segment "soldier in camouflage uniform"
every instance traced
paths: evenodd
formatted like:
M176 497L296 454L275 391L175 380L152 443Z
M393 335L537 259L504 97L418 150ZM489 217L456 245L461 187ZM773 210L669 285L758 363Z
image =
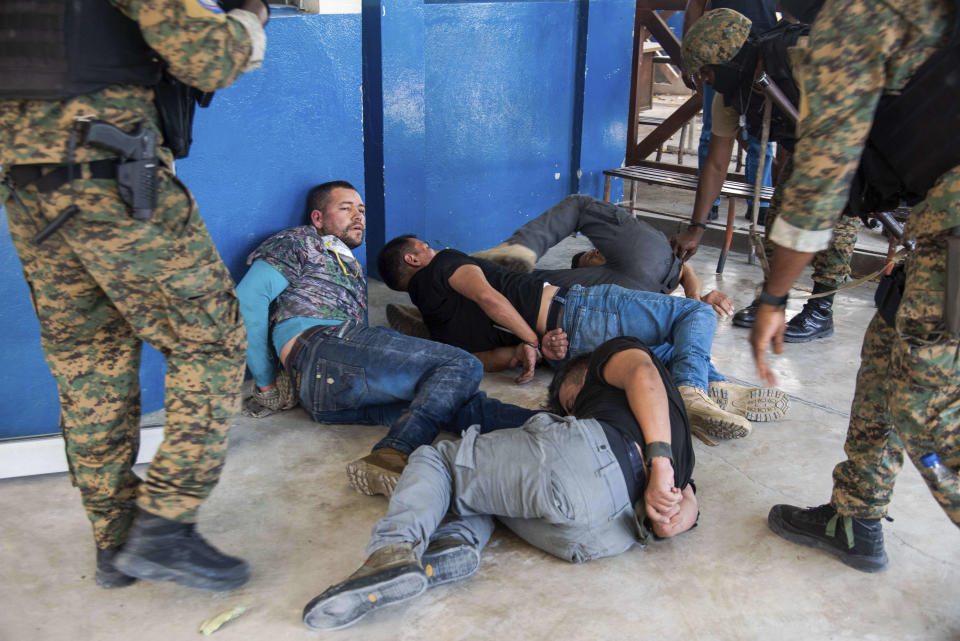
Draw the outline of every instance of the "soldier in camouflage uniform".
M97 584L117 588L136 579L167 580L205 589L230 589L246 582L250 572L244 561L219 553L193 531L198 509L215 485L223 466L229 420L239 411L245 337L231 280L185 185L173 174L171 151L159 146L158 202L149 221L135 220L118 192L116 179L99 175L94 167L110 166L114 152L71 142L77 119L97 118L130 132L140 123L159 131L151 86L116 85L65 100L0 100L0 161L7 176L3 195L12 239L21 259L41 328L42 349L59 388L62 430L72 483L78 488L93 529L97 550ZM137 24L145 40L166 62L172 75L206 92L227 86L244 71L258 67L263 56L266 10L258 0L226 14L215 5L191 0L110 0L112 5ZM138 452L140 423L139 372L141 341L155 346L166 358L166 434L143 480L131 470ZM32 238L71 205L78 211L42 244ZM72 179L52 188L45 179L72 164Z
M960 167L954 167L939 177L910 215L904 236L916 241L917 249L907 257L905 290L893 326L877 314L866 331L845 449L848 458L834 468L834 488L830 504L808 509L779 504L770 511L769 524L774 531L793 542L826 550L857 570L878 571L887 565L881 526L906 451L919 469L921 457L933 451L953 474L946 482L929 487L951 520L960 526L960 489L955 472L960 468L960 365L960 340L944 328L946 240L960 224ZM770 235L778 246L751 338L759 375L773 381L764 350L773 342L774 351L779 352L784 316L781 301L813 253L828 244L839 212L843 209L881 94L902 89L920 65L945 44L957 18L952 0L828 0L813 25L808 46L797 52L802 94L794 174L784 187L781 215Z
M738 108L725 104L723 95L716 93L712 104L704 107L713 111L712 141L700 178L691 222L689 228L671 240L679 256L685 261L694 254L701 240L711 205L719 194L740 125ZM697 73L701 70L713 80L714 66L728 64L738 53L750 34L751 21L733 9L717 9L707 12L685 35L682 46L686 69ZM833 291L850 280L850 264L860 224L859 219L847 217L838 222L829 246L814 256L814 294ZM833 334L832 306L834 295L830 294L807 301L802 311L790 320L784 338L785 342L805 342ZM778 178L778 188L765 218L766 234L764 249L768 260L772 257L773 245L769 240L769 234L780 208L780 187L790 174L792 162L788 162ZM737 312L732 320L734 324L743 327L752 327L758 305L756 299L751 305ZM775 141L792 150L793 140L788 137Z

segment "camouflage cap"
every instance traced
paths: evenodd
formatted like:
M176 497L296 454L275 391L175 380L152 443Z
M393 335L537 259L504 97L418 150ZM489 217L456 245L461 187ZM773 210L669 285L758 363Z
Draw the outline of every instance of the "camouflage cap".
M731 9L723 8L707 12L695 23L682 40L682 56L687 73L696 73L703 65L721 64L732 60L746 41L750 33L751 21L743 15Z

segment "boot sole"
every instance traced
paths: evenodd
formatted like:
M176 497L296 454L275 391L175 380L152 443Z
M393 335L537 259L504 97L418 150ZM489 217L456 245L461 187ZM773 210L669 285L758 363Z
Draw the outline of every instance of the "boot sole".
M741 392L735 392L731 395L731 389L715 386L709 386L708 392L711 399L722 409L742 416L753 422L769 422L778 420L784 417L789 409L790 403L787 395L778 390L766 388L745 389Z
M350 484L357 491L368 496L373 496L381 494L390 499L400 478L400 474L370 465L365 462L356 461L347 464L347 472Z
M465 543L459 546L446 548L432 553L429 549L421 557L421 562L429 580L428 587L432 588L436 586L465 579L476 573L480 566L480 553L475 546Z
M192 571L162 565L141 557L120 551L114 561L114 566L124 574L136 578L151 581L171 581L183 586L210 591L228 591L238 588L246 583L250 577L249 565L244 564L231 574L220 578L199 575Z
M137 581L137 577L129 576L119 571L109 572L105 572L97 570L95 576L95 582L97 586L106 589L112 589L125 587L130 585Z
M691 423L703 430L707 434L715 438L727 440L748 437L752 430L739 424L725 421L718 419L707 419L699 417L690 419Z
M791 542L808 547L821 550L830 554L848 566L864 572L874 573L885 570L888 565L888 559L885 551L881 558L857 556L852 555L837 548L827 541L802 531L795 528L782 518L779 506L773 506L768 516L768 526L777 535Z
M427 588L428 580L422 569L415 565L407 565L350 581L330 589L309 602L303 612L303 623L309 628L315 630L334 630L346 627L354 623L375 609L403 602L421 595Z
M794 336L784 335L784 342L789 343L804 343L812 341L819 338L825 338L834 335L834 328L829 328L831 329L820 331L808 336Z

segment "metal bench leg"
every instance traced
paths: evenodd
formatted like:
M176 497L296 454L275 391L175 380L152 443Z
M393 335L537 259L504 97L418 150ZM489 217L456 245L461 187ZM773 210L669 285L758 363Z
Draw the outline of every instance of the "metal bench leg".
M605 177L604 192L604 199L606 202L610 202L610 198L611 184L612 177L608 175Z
M717 274L722 274L724 269L725 263L732 241L735 219L735 203L733 198L728 198L728 211L724 243L718 263L716 271Z

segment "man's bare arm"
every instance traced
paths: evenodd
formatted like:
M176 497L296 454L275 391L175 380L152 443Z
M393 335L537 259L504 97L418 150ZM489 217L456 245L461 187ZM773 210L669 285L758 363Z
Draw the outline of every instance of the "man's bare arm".
M522 368L522 372L515 382L522 384L532 380L536 363L538 359L538 349L526 344L539 345L539 337L507 299L490 285L480 268L475 265L461 265L450 277L448 282L453 289L477 304L493 322L506 328L523 342L512 349L517 362Z
M692 221L701 224L705 224L713 204L721 193L736 138L711 134L706 161L701 172L696 193ZM677 256L684 261L692 257L696 252L704 231L702 227L691 227L671 239L671 243Z
M641 429L646 443L661 442L671 444L671 431L668 401L664 385L657 368L649 354L642 349L629 349L617 353L610 357L604 367L602 374L606 383L625 391L629 405ZM649 461L648 481L644 496L646 505L647 515L653 522L667 524L679 512L682 493L674 484L674 468L669 458L657 456Z

